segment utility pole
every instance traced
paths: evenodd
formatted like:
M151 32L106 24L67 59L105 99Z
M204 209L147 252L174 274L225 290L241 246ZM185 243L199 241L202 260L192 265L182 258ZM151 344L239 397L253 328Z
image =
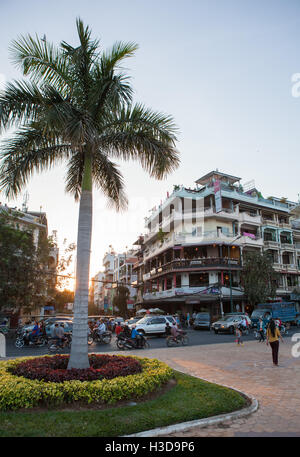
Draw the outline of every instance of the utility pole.
M230 260L230 254L229 249L235 241L242 237L240 235L236 237L232 242L228 244L227 249L228 247L228 265L229 269L230 287L230 308L232 314L233 312L233 305L232 288L232 274Z

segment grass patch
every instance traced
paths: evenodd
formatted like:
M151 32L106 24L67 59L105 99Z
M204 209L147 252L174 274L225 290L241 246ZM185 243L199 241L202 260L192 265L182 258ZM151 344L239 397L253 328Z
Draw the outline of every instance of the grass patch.
M113 407L108 409L99 410L67 411L48 410L44 411L8 412L0 412L0 437L113 437L131 434L155 428L182 422L204 418L234 411L247 406L247 400L238 393L228 388L219 386L182 373L174 372L177 383L173 388L155 399L132 406Z

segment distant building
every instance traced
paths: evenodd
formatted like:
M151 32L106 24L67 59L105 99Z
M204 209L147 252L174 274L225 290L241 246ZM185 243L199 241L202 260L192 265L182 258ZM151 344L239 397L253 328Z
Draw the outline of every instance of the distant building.
M177 312L208 311L215 315L237 309L251 311L246 301L240 281L244 255L248 252L260 252L267 251L273 259L273 267L280 274L276 283L278 299L288 299L295 287L300 286L300 217L299 204L277 197L263 198L260 192L250 182L245 192L240 182L241 178L216 171L212 171L196 181L196 188L187 188L180 186L174 186L174 192L157 208L153 208L152 213L145 221L146 233L134 243L139 246L136 262L133 269L137 276L137 303L143 307L159 307L171 313Z
M6 204L0 203L0 213L5 214L10 220L14 227L20 230L31 230L33 234L33 241L36 248L37 248L40 240L48 238L48 226L47 217L45 212L39 212L29 211L25 206L21 210L16 207L10 207ZM49 297L49 303L46 305L38 308L31 314L39 315L43 315L48 313L54 311L54 304L50 303L50 298L47 293L48 288L55 286L56 282L56 276L55 276L57 264L58 264L59 250L56 246L51 251L46 264L41 266L45 271L53 274L45 274L45 290L41 293L41 297L43 297L43 301L47 301Z

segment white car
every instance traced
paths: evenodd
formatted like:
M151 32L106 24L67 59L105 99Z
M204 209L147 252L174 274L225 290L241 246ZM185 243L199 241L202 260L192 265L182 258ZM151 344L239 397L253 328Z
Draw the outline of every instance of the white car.
M128 326L131 328L135 325L136 326L136 330L146 335L165 334L165 330L167 322L172 326L173 322L177 323L176 322L173 316L147 316L139 320L136 324L132 324Z
M229 314L224 316L224 317L217 321L212 324L211 327L215 332L216 334L220 332L228 332L232 334L235 332L235 328L240 324L245 317L248 322L250 327L251 320L248 318L248 316L232 314Z

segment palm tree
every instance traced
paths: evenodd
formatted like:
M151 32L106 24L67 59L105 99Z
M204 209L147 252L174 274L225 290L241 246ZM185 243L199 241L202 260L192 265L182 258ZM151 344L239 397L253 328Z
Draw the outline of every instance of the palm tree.
M120 64L125 58L133 56L138 47L135 43L116 42L109 51L101 51L98 40L92 40L90 28L78 18L76 22L79 44L76 48L62 41L57 48L46 40L27 35L13 42L11 46L13 61L27 78L9 83L0 95L0 129L7 129L13 127L15 131L3 143L1 149L0 187L8 198L16 196L25 186L34 171L41 172L64 162L67 166L66 191L73 194L79 205L73 336L73 340L68 368L89 368L87 337L88 294L92 219L92 196L93 186L100 189L117 210L125 209L127 205L123 177L114 160L136 160L153 178L162 179L179 165L178 153L175 148L177 130L171 117L153 111L140 104L133 104L133 91L128 78L122 71Z

